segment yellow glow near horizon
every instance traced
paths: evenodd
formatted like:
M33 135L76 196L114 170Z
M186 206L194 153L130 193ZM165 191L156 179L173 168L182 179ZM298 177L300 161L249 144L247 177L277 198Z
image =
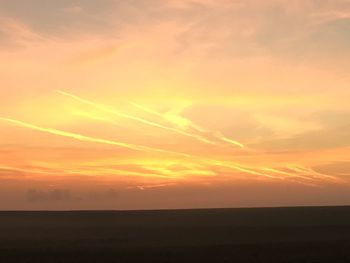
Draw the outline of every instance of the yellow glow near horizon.
M23 4L13 0L0 7L1 40L0 45L0 177L0 208L8 206L1 201L11 199L11 207L41 208L20 198L30 188L48 191L52 188L71 190L73 199L51 205L57 208L90 207L86 198L87 193L115 189L121 192L120 208L146 208L200 206L327 204L320 196L329 196L329 202L340 204L349 203L350 150L349 61L346 26L350 7L337 0L317 4L306 1L237 1L189 0L180 1L156 0L151 4L140 1L101 1L98 6L89 1L59 2ZM106 207L119 208L113 201L108 199Z

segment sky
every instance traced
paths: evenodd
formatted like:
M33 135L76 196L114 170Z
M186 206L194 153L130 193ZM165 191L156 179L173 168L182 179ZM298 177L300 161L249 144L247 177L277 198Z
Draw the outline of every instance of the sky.
M110 0L30 0L0 0L0 210L149 209L326 205L350 205L350 44L350 0L344 0Z

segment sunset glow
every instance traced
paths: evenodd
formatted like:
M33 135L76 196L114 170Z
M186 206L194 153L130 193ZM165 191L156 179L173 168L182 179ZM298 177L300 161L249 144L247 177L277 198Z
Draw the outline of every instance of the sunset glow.
M117 209L305 205L350 204L350 82L349 67L350 1L239 1L221 0L81 1L25 1L1 0L0 5L0 209Z

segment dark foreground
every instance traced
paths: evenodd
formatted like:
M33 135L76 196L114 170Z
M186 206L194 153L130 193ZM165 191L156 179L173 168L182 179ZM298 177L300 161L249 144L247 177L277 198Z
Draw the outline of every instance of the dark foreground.
M317 208L283 208L188 210L158 211L98 212L0 212L0 262L154 262L258 262L332 262L350 262L350 207L321 207Z

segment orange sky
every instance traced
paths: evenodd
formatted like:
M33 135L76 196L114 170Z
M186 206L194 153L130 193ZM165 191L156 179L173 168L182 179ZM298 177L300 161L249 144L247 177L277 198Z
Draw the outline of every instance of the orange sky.
M0 0L0 209L134 209L218 207L350 204L350 103L349 74L350 2L345 0L323 1L247 0L160 0L138 1L94 0L57 1L35 0L30 1Z

